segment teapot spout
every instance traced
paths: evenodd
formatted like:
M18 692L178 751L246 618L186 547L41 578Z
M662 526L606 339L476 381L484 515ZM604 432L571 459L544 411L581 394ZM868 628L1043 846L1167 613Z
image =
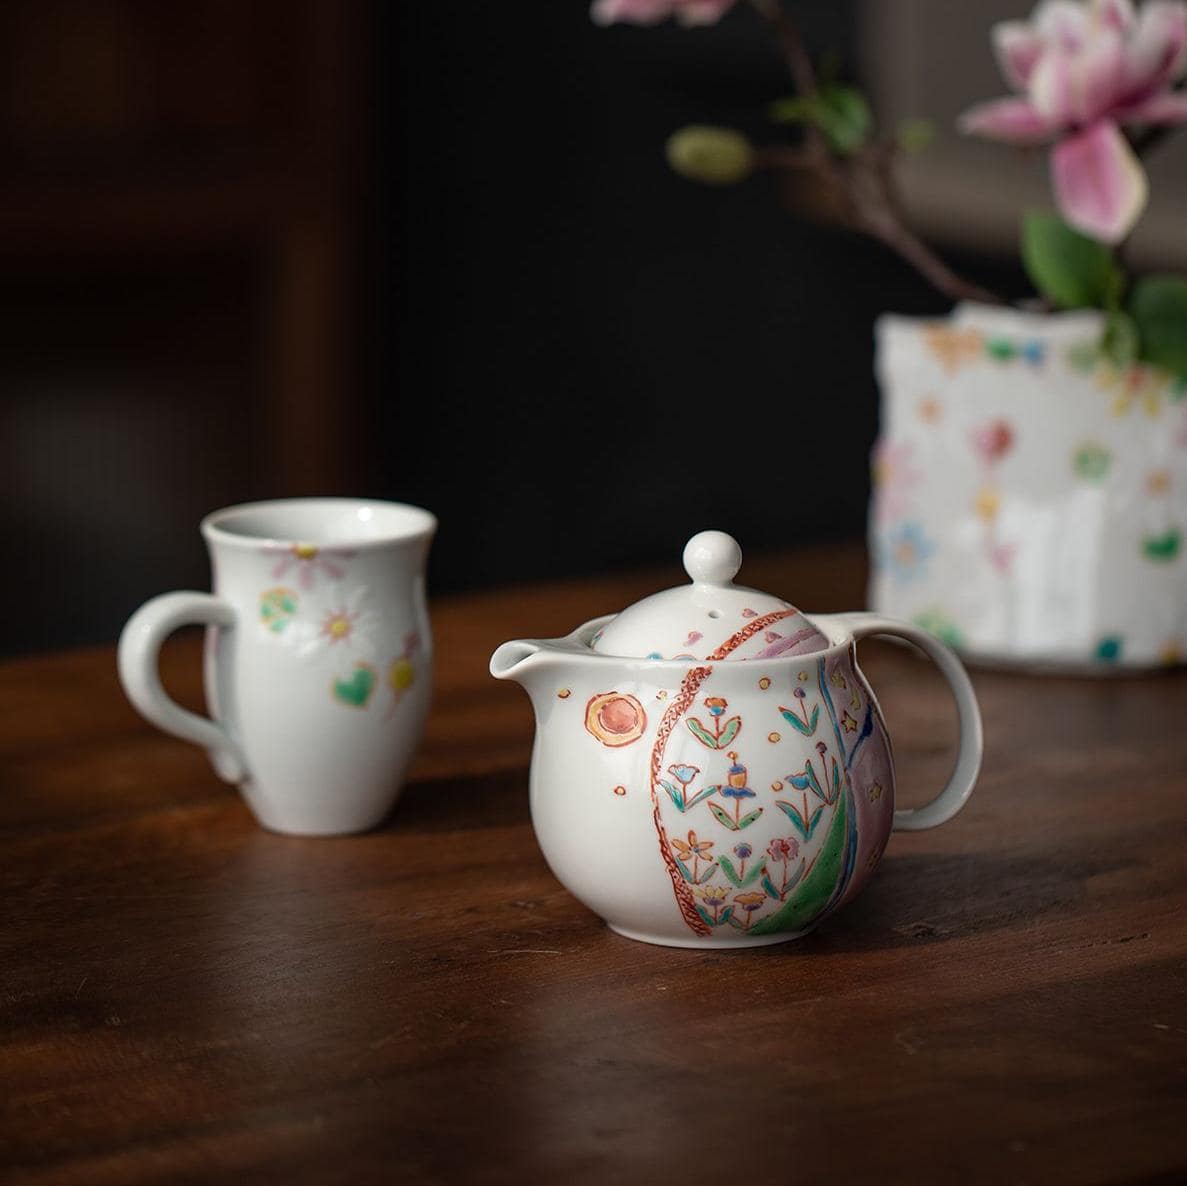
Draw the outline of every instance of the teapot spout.
M496 649L491 658L489 666L490 672L496 679L517 681L522 683L528 670L539 665L542 651L541 644L533 640L514 640L503 644Z

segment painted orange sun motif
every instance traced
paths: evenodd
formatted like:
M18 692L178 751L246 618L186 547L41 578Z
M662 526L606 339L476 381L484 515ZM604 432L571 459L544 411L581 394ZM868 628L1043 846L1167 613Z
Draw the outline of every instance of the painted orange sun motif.
M646 714L640 702L633 696L613 691L596 695L589 700L586 707L585 726L588 732L604 745L615 748L630 744L639 739L647 725Z

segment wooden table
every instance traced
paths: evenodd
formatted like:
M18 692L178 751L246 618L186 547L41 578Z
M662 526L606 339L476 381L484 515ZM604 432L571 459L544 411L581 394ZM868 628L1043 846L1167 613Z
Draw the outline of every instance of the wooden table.
M135 717L118 691L111 648L22 660L0 670L0 1178L19 1183L273 1182L784 1183L1179 1183L1187 1179L1187 674L1093 682L977 673L988 749L981 786L959 819L932 833L896 835L872 887L844 912L802 942L732 954L648 948L613 935L556 884L535 847L527 813L528 700L485 674L489 651L507 637L556 633L678 578L673 571L438 601L439 693L416 775L388 826L367 837L294 840L263 833L197 750L158 734ZM910 654L871 643L863 654L894 731L905 803L929 797L947 772L955 717L937 675ZM746 578L821 610L861 603L861 555L851 548L748 563ZM187 702L200 704L196 639L179 639L166 650L166 682Z

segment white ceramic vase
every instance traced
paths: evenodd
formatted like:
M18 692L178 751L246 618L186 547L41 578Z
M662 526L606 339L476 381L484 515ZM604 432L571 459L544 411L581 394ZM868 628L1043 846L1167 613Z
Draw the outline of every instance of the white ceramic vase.
M873 458L874 490L870 516L871 604L875 611L921 625L975 660L1097 671L1180 663L1187 652L1187 570L1183 534L1187 526L1187 384L1147 365L1118 370L1100 353L1101 316L1091 312L1043 314L963 304L948 319L928 320L888 315L877 326L877 372L882 394L881 434Z

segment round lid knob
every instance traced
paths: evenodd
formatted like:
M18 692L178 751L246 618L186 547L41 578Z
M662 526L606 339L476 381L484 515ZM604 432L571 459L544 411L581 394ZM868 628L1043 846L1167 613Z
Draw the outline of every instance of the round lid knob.
M683 565L692 581L697 584L716 585L727 585L731 583L741 567L742 553L738 542L729 534L719 531L710 530L701 532L691 538L686 545L683 554Z
M780 655L803 655L827 647L827 641L810 620L781 598L732 583L742 563L741 547L733 537L721 531L704 531L690 538L683 552L683 563L692 583L651 595L622 611L602 628L589 645L598 653L622 657L708 661L775 658Z

